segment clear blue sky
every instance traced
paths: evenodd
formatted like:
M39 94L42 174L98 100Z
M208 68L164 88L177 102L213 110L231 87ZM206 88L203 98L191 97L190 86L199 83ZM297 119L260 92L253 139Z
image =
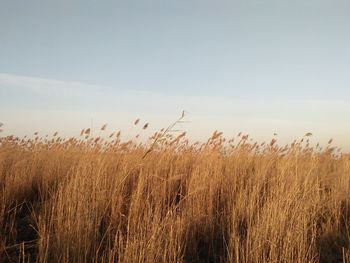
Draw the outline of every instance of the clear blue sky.
M97 123L110 122L113 128L130 129L128 123L138 116L153 122L155 129L170 122L185 108L192 123L183 128L199 138L207 135L215 129L224 130L228 136L240 130L246 131L256 138L266 138L276 130L287 140L310 131L321 141L331 137L338 137L338 144L350 148L350 126L349 122L350 110L350 2L346 0L238 0L234 1L214 0L105 1L41 0L22 1L12 0L0 0L0 121L5 123L8 132L21 134L35 130L56 129L68 132L74 132L88 123L92 116Z

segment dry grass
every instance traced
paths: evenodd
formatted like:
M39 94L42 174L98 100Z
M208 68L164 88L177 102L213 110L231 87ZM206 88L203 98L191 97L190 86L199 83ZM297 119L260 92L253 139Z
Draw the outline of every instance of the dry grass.
M263 145L251 142L246 134L227 141L217 132L204 144L189 144L183 133L176 137L167 134L157 140L157 144L137 144L133 141L123 142L119 139L120 132L106 141L102 138L89 138L90 129L81 131L82 139L43 138L21 139L13 137L0 138L0 257L5 262L227 262L350 262L349 237L350 205L350 155L336 155L330 145L327 149L311 148L305 140L280 148L275 140Z

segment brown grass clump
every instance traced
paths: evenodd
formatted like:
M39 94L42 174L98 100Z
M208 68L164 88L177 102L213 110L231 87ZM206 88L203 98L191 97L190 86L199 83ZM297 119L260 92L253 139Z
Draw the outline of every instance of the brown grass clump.
M119 132L109 138L43 138L31 139L12 136L0 138L0 258L4 262L218 262L242 262L249 263L274 262L350 262L350 202L350 156L337 153L330 145L323 150L312 148L307 142L295 141L290 145L279 147L275 138L269 143L257 143L241 133L227 142L220 132L216 131L206 143L189 144L184 132L174 137L169 133L171 127L154 135L151 143L121 142ZM84 136L90 134L90 128L80 132Z

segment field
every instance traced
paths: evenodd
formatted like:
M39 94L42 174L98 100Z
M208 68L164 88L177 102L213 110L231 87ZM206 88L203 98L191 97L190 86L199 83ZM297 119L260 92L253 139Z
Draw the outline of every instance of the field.
M175 135L166 130L157 133L146 143L138 143L134 140L123 142L118 132L102 137L92 137L88 128L77 138L63 139L56 134L50 137L20 138L9 136L0 139L0 257L3 262L141 262L244 262L248 263L283 262L350 262L350 156L337 151L330 142L324 148L308 145L309 134L287 146L279 146L275 139L266 143L255 143L246 135L240 134L231 139L224 139L221 133L216 132L205 143L189 143L184 133ZM101 133L107 133L103 126Z

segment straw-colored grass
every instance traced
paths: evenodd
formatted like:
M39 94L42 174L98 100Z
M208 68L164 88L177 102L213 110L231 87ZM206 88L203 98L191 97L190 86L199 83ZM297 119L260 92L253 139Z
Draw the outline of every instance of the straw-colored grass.
M82 139L43 138L21 139L12 136L0 138L0 258L5 262L221 262L261 263L266 262L350 262L349 242L350 238L350 155L336 154L330 145L326 149L312 148L305 141L279 148L275 140L263 145L251 142L245 134L227 142L218 131L204 144L190 144L183 133L176 137L165 135L155 143L137 144L133 141L123 142L112 133L110 139L89 138L90 128L82 131Z

